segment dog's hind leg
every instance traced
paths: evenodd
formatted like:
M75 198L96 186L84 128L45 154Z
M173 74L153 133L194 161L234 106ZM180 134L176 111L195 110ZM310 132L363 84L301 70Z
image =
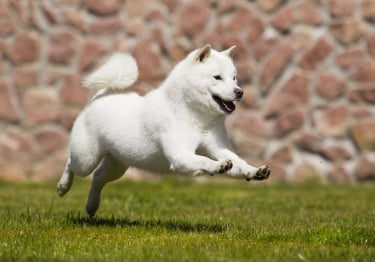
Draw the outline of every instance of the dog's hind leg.
M100 205L100 200L101 192L106 183L113 181L121 177L125 172L128 167L125 166L112 156L110 155L106 155L103 160L103 161L97 170L95 171L93 179L86 206L86 210L89 216L94 216Z
M77 175L82 177L90 175L97 166L101 159L102 158L100 154L94 154L90 152L87 152L87 154L91 153L91 157L86 157L85 159L74 157L73 153L68 160L65 167L63 174L59 181L57 185L57 192L60 197L64 196L70 189L73 183L74 175Z
M76 128L72 131L71 144L71 151L70 156L65 167L63 174L57 185L57 191L58 195L62 197L68 192L72 185L73 181L75 175L83 177L90 175L97 166L103 157L103 153L99 144L92 136L87 135L86 129L81 127L82 128Z
M57 185L57 192L60 197L64 196L70 189L72 185L74 177L74 173L71 170L69 166L70 162L70 157L67 162L62 176L59 181Z

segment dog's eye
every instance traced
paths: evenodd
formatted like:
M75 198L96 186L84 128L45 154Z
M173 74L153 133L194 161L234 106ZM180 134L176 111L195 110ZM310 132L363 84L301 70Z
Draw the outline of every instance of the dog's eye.
M221 76L222 75L217 75L213 76L215 80L223 80Z
M234 76L233 78L234 82L236 80L236 76Z

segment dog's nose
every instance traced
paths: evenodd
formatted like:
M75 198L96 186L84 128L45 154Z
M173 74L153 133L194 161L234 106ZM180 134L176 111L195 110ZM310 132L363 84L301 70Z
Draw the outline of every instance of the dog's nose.
M243 90L240 88L236 88L235 87L234 92L236 96L236 99L241 99L243 95Z

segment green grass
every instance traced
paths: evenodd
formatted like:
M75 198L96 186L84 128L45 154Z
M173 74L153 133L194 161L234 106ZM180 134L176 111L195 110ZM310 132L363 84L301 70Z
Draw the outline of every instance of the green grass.
M313 184L300 186L280 185L267 186L237 181L228 184L218 183L195 183L193 179L185 180L176 180L170 178L157 182L141 182L121 181L108 185L103 192L101 208L95 218L89 219L85 214L84 207L90 182L77 178L70 193L65 198L58 198L55 194L55 184L16 183L0 182L0 261L205 261L375 261L375 185L345 186L336 187Z

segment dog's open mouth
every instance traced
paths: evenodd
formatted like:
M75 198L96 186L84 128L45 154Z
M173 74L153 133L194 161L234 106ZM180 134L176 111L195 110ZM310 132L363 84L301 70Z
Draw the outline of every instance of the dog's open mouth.
M228 113L232 113L235 109L235 104L231 101L226 101L215 95L212 96L215 101L220 107L224 112Z

